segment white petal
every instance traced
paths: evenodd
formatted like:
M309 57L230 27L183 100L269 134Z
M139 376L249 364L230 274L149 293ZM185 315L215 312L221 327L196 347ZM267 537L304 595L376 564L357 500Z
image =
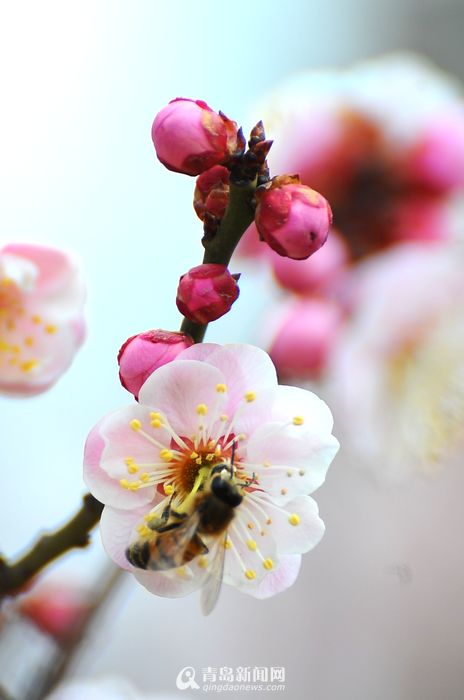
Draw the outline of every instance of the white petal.
M277 554L301 554L309 551L318 544L324 533L325 527L318 514L318 507L315 501L309 496L300 496L294 499L283 507L275 505L259 492L253 492L247 496L245 504L261 525L263 531L268 533L268 537L275 539Z
M106 552L117 565L125 569L134 571L134 569L128 561L125 554L127 548L131 540L134 527L142 521L144 516L150 509L149 507L139 508L132 510L120 510L106 506L103 511L100 522L100 529L102 541Z
M206 570L200 567L195 560L188 565L176 569L165 571L155 572L139 570L133 570L134 575L138 582L146 588L151 593L164 597L182 597L191 593L199 589L204 583L209 574Z
M317 434L305 429L305 426L285 425L277 423L269 423L256 429L248 441L246 448L246 461L249 466L247 472L257 474L259 487L269 495L276 504L283 504L297 495L307 495L316 489L324 482L327 471L339 447L338 441L330 434Z
M216 388L218 384L224 384L225 380L223 375L219 370L205 362L201 362L193 360L176 360L157 369L145 382L139 394L139 403L165 414L173 429L182 437L190 437L198 432L198 427L201 422L208 427L223 411L226 399L224 394L218 392ZM199 404L204 404L209 412L204 416L200 416L197 411Z
M254 587L248 586L238 586L239 590L247 593L259 599L263 599L271 597L285 590L294 584L298 576L301 566L301 555L282 555L276 569L268 572L258 585Z
M275 368L268 354L260 348L250 345L234 345L218 346L218 349L207 356L206 362L218 368L224 376L228 389L228 411L233 412L242 400L246 392L253 392L257 395L266 390L277 386L277 381Z

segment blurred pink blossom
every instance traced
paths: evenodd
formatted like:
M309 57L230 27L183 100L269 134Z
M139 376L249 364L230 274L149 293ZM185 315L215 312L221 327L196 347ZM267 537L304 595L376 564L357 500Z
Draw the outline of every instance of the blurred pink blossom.
M359 267L356 292L356 310L335 348L330 369L331 377L340 423L345 429L345 439L351 442L371 468L381 473L403 474L415 470L429 471L441 465L464 444L464 265L464 251L461 246L420 246L408 244L371 259Z
M48 390L68 368L85 335L83 314L84 288L75 265L67 255L59 250L31 244L9 244L0 250L0 392L19 395L32 395Z

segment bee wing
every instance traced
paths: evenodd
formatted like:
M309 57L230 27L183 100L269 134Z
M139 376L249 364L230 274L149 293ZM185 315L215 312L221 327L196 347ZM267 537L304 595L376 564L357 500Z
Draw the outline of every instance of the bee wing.
M214 608L218 600L222 584L226 549L227 531L219 543L213 559L211 563L207 580L201 590L201 608L204 615L209 615Z

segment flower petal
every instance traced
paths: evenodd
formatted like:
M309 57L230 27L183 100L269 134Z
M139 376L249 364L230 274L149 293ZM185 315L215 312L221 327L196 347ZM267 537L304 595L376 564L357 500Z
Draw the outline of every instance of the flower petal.
M239 590L247 593L258 599L265 599L273 596L285 590L294 584L298 576L301 566L301 555L282 555L276 569L268 572L266 576L254 587L242 585L238 586Z
M89 489L98 500L115 508L136 508L145 503L149 503L153 498L153 488L148 488L135 491L125 489L120 485L117 473L118 468L123 469L124 457L131 456L126 451L126 443L115 441L114 444L108 442L108 436L115 428L118 420L113 420L116 414L111 414L99 422L92 430L87 439L84 451L84 479ZM129 433L129 438L133 440L134 436ZM127 470L124 476L128 477Z
M150 407L166 416L173 429L182 437L190 437L198 432L199 425L203 424L207 428L213 424L222 412L226 400L224 394L218 392L216 386L224 384L225 378L219 370L207 363L193 360L177 360L158 368L147 380L142 387L139 394L139 403ZM199 414L198 406L206 407L206 415Z
M265 494L257 491L247 495L245 504L254 519L259 525L262 532L275 540L277 552L279 554L301 554L309 551L317 545L324 534L325 526L318 513L318 507L315 501L309 496L300 496L294 499L283 507L279 507L266 498Z
M259 486L276 504L284 504L297 495L306 495L314 491L324 482L327 471L339 447L338 441L330 433L322 434L307 430L302 426L288 425L277 423L268 423L257 428L248 441L246 449L247 474L255 473Z

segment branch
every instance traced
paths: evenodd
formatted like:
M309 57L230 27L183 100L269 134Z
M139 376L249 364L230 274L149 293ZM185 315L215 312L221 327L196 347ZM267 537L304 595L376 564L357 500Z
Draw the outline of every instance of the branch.
M205 251L202 263L212 263L228 265L235 249L244 233L254 219L254 208L253 201L256 185L253 181L246 180L236 183L231 181L228 206L225 214L216 233L212 239L205 243ZM195 343L202 342L207 328L207 324L199 324L184 318L180 331L191 336Z
M73 518L61 528L50 534L43 535L24 556L11 565L4 559L0 558L0 599L5 596L17 593L28 581L52 561L70 549L86 547L89 543L89 533L99 520L104 506L90 494L83 496L83 505Z

